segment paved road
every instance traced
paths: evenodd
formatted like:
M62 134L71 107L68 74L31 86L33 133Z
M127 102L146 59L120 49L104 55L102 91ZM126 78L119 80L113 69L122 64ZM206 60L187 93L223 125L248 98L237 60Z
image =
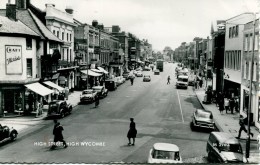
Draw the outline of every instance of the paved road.
M52 121L44 121L40 129L14 142L1 147L0 154L0 162L52 162L61 163L67 162L78 163L83 162L87 163L110 162L122 162L146 163L149 150L155 142L167 142L177 144L180 148L181 154L184 162L192 158L198 158L206 156L206 143L209 133L205 132L191 132L189 125L191 120L191 116L195 108L202 108L191 88L187 90L175 89L174 68L176 64L165 64L165 70L159 75L154 75L149 70L143 73L152 75L152 82L142 82L142 78L136 78L133 86L131 86L129 81L120 86L117 90L109 93L108 97L101 100L99 108L93 108L94 104L80 105L76 107L71 115L59 121L65 127L64 136L67 142L71 142L69 147L65 149L61 148L54 150L49 150L48 142L53 141L52 132L53 125ZM127 146L128 141L126 137L130 122L129 117L134 117L137 127L138 133L135 146ZM166 86L168 74L172 77L171 84ZM97 146L90 146L89 142Z

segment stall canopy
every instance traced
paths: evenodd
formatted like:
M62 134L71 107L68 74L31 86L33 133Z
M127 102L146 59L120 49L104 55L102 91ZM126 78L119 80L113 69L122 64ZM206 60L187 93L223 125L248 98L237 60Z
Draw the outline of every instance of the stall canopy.
M102 73L104 72L98 69L92 69L90 70L98 73Z
M58 91L62 91L65 89L61 87L54 83L50 81L45 81L47 82L42 82L45 84L49 86L58 90Z
M81 70L81 72L87 75L97 77L97 76L101 76L102 74L94 72L95 71L89 70Z
M108 74L108 71L107 71L101 67L98 67L99 70L106 74Z
M50 94L54 92L54 91L50 89L45 87L39 83L38 82L34 83L25 85L27 88L38 94L42 96L45 96Z

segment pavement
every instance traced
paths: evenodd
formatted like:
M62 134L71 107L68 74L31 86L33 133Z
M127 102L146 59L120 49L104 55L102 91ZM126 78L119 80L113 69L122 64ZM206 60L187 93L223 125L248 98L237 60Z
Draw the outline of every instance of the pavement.
M199 88L201 89L195 89L194 91L203 108L212 112L213 116L215 120L216 127L220 130L218 131L231 133L234 137L237 137L240 126L239 125L239 118L240 114L235 112L236 113L232 114L230 112L226 114L226 111L222 111L224 112L224 114L220 114L220 112L218 109L218 108L215 103L209 104L203 104L202 102L204 99L205 93L205 89L203 88ZM250 155L248 159L248 162L251 163L259 163L260 161L260 150L256 148L250 149ZM259 135L259 130L254 126L250 126L250 128L251 132L255 135L252 137L250 137L252 143L257 143L257 138ZM244 131L243 133L242 131L240 140L244 141L244 143L247 138L247 135Z

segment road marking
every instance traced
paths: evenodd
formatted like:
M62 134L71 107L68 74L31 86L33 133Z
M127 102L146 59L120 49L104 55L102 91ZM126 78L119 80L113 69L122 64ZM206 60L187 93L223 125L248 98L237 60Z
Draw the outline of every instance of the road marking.
M177 89L177 94L180 107L181 114L182 118L182 122L184 123L184 120L182 110L181 104L178 91Z

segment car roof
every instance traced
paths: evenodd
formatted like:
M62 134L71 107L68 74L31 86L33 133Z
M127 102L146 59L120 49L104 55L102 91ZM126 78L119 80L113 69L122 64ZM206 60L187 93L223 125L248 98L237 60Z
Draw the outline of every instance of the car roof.
M211 132L211 134L212 134L217 138L220 143L235 144L240 144L238 140L239 139L234 138L232 134L225 132Z
M93 86L92 89L95 89L93 88L98 89L102 89L104 87L102 86Z
M150 76L149 77L151 76L149 75L144 75L144 77Z
M182 75L178 76L178 78L188 78L190 76L185 75Z
M208 110L201 109L197 109L195 110L199 113L208 113L212 114L212 112Z
M179 147L177 145L169 143L155 143L153 146L153 147L155 150L170 151L175 151L173 152L179 151Z
M83 92L88 91L93 91L93 89L85 89L87 90L83 90Z

